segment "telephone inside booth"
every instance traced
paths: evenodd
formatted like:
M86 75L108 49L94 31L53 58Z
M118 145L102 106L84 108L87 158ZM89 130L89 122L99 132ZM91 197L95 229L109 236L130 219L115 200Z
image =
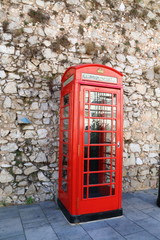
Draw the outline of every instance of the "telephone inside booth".
M88 64L84 65L70 67L64 74L62 78L61 104L60 117L60 139L59 162L59 183L58 204L67 218L71 222L80 222L122 215L122 141L123 137L122 133L123 119L123 97L122 74L113 68L97 64Z

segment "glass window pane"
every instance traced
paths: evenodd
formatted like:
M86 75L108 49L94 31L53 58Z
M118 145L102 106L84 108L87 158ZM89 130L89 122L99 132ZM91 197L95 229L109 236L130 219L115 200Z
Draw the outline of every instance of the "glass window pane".
M95 105L91 105L90 108L90 116L93 117L102 117L111 118L112 116L112 112L111 107L105 106Z
M85 93L85 103L88 103L89 101L89 92L87 90Z
M115 183L115 172L112 172L112 182Z
M84 126L85 130L89 130L88 129L89 124L88 119L85 118L84 122Z
M111 146L106 146L105 149L106 154L110 154L111 152Z
M63 144L63 153L64 155L68 155L68 144Z
M96 159L92 160L89 160L89 171L98 171L99 170L99 166L100 162Z
M105 132L90 132L90 143L93 144L105 144L103 143L110 144L111 142L111 133Z
M88 147L85 146L84 149L84 158L88 158Z
M110 183L110 172L106 172L104 173L93 173L89 174L89 184L93 185L94 184L99 184Z
M64 119L63 122L63 129L66 130L68 129L69 121L69 119Z
M97 186L93 187L89 187L89 198L95 198L99 197L108 196L110 195L110 186Z
M67 182L63 180L62 181L62 187L63 191L67 192Z
M109 172L107 172L105 177L106 183L110 183L111 181L111 173Z
M112 104L112 94L107 93L95 92L91 92L90 95L90 102L93 103L107 104L111 105L109 104Z
M90 149L90 158L103 157L111 157L111 146L91 146Z
M104 143L107 143L108 144L112 142L111 139L111 133L104 133L104 137L103 135L104 139Z
M89 115L89 109L88 111L89 107L88 105L85 105L85 117L88 117Z
M101 99L99 97L99 92L90 92L90 102L93 103L101 103Z
M67 166L68 164L68 158L65 156L63 156L62 166L63 164L63 166Z
M67 171L68 170L64 169L62 171L62 177L63 179L67 179Z
M113 131L116 131L116 120L113 120Z
M107 119L90 119L90 126L91 130L100 130L104 131L106 130L111 131L112 129L111 120Z
M111 187L112 191L112 195L115 195L115 187L114 183Z
M117 103L117 95L115 94L113 94L113 105L116 105Z
M63 142L68 142L68 131L63 131Z
M117 108L115 107L113 107L113 118L116 118L117 116Z
M105 163L106 170L110 170L111 168L111 159L106 159L104 163ZM104 160L103 159L103 161L104 161Z
M83 193L83 198L85 198L86 200L87 196L87 188L85 186Z
M90 142L91 144L95 144L100 142L101 133L97 132L90 132Z
M88 144L88 137L89 133L87 132L85 132L84 135L84 144Z
M112 157L115 157L116 155L116 147L114 146L112 146Z
M90 119L90 129L93 130L102 130L101 121L100 119Z
M116 168L116 160L114 159L112 159L112 170L115 170Z
M112 133L112 142L115 143L116 143L116 133Z
M87 185L87 174L84 174L84 185Z
M97 171L110 170L111 168L111 159L98 159L93 160L90 160L89 163L89 171Z
M88 161L86 160L84 160L84 171L85 173L88 169L87 165Z
M63 105L68 105L69 103L69 94L68 94L64 96L63 99Z
M67 106L68 107L64 107L63 110L63 117L65 118L69 117L69 107Z

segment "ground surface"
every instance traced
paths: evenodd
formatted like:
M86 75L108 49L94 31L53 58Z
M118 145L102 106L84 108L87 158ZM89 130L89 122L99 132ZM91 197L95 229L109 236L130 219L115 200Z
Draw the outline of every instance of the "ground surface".
M123 210L124 214L123 217L92 222L74 225L69 224L55 203L51 202L42 202L38 204L7 207L0 207L0 240L119 240L123 239L132 240L151 240L160 239L160 208L156 207L157 190L149 190L147 191L140 191L133 193L125 193L123 196Z

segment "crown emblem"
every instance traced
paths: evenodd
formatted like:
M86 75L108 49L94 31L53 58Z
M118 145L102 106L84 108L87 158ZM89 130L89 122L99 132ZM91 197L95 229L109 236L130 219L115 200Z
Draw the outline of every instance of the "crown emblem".
M96 70L98 71L96 72L100 73L104 73L104 70L101 68L100 68Z

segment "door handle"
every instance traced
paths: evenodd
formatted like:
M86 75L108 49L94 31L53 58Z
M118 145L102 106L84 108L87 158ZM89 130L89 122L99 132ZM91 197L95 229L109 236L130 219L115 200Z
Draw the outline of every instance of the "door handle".
M120 148L120 141L117 142L117 147Z

